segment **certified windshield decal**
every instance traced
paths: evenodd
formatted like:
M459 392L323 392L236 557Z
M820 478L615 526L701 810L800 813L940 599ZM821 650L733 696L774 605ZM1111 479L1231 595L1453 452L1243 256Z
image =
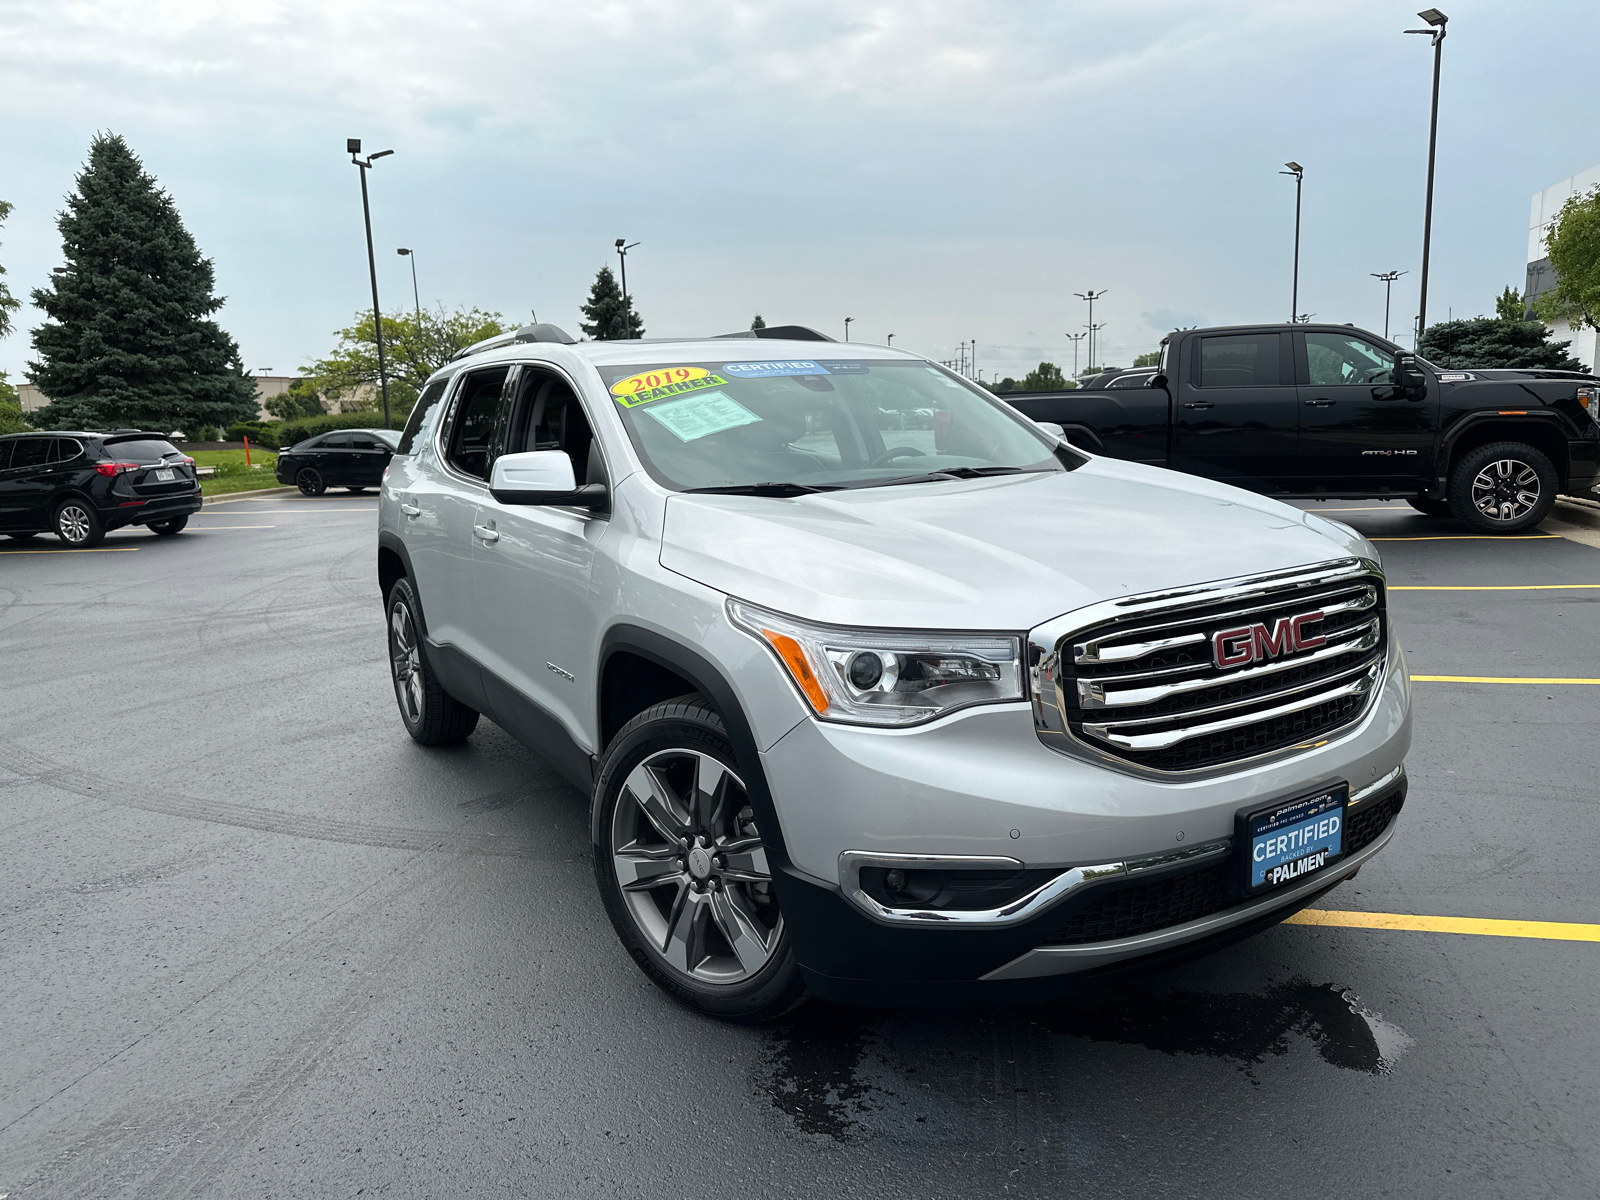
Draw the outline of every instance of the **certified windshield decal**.
M818 365L824 367L829 373L838 374L869 374L869 368L865 363L859 362L837 361L820 361Z
M680 367L659 368L635 374L612 384L610 390L620 404L631 407L692 391L726 384L728 380L702 367Z
M709 435L740 426L760 422L760 418L723 392L711 391L647 409L646 414L658 421L683 442L690 442Z
M738 378L755 378L819 375L830 374L829 370L815 361L805 360L769 361L730 363L724 365L723 372Z

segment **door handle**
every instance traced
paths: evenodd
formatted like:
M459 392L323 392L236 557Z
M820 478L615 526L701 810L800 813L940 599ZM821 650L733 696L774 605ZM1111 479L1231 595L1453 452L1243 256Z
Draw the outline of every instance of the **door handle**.
M408 517L414 517L420 515L421 511L419 506L406 502L401 502L399 506L401 512Z
M500 536L496 530L490 526L482 525L475 525L473 528L474 534L479 538L487 543L492 543L498 540Z
M1304 400L1304 405L1312 407L1331 407L1337 402L1332 399L1319 398Z
M1186 402L1183 406L1190 409L1205 410L1214 407L1214 402L1199 401L1197 402Z

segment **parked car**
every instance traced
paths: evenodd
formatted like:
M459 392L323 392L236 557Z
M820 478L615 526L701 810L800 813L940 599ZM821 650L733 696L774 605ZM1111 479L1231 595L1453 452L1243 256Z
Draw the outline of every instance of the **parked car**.
M339 486L354 494L379 485L400 437L399 431L381 429L349 429L334 431L305 440L279 453L275 475L281 484L297 486L307 496L322 495L329 486Z
M589 796L596 882L622 946L653 981L680 1001L729 1020L768 1020L810 995L851 1003L1020 1000L1223 944L1275 923L1321 896L1390 843L1405 795L1411 709L1405 659L1387 617L1384 576L1374 546L1347 527L1215 482L1077 452L963 378L909 353L857 345L709 340L573 343L550 326L484 342L432 377L419 397L380 493L377 557L396 699L406 732L426 746L460 741L486 716L517 736Z
M133 430L111 431L68 431L0 436L0 531L18 540L49 531L74 549L96 546L108 531L130 525L145 525L158 535L178 534L203 503L193 461L172 445L164 435Z
M1121 376L1105 388L1007 397L1024 415L1062 427L1068 439L1091 452L1166 467L1282 498L1403 498L1429 516L1452 516L1485 533L1517 533L1543 521L1561 493L1588 495L1600 478L1600 377L1556 370L1441 369L1386 340L1352 326L1287 324L1183 330L1163 340L1162 363L1145 386L1119 390Z

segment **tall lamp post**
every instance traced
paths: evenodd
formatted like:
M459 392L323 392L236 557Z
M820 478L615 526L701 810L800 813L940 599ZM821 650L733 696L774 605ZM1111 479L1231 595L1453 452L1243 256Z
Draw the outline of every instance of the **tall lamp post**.
M421 333L420 299L418 291L414 251L409 248L397 248L396 253L401 256L407 257L410 263L413 278L414 300L419 338Z
M1073 378L1075 383L1077 380L1079 360L1079 344L1081 340L1088 336L1087 333L1068 333L1064 334L1073 342L1074 359Z
M856 319L852 317L846 317L844 320L844 325L845 341L848 343L850 339L850 332L849 330L850 324Z
M393 154L392 149L369 154L364 161L360 156L362 142L360 138L347 138L347 150L353 163L359 168L374 317L374 328L385 426L390 425L390 412L387 385L385 356L376 275L367 180L367 172L376 160Z
M1369 273L1375 278L1386 283L1384 335L1385 339L1389 338L1390 315L1390 301L1393 282L1399 277L1407 272L1395 270L1383 273Z
M1075 295L1086 300L1089 306L1089 322L1087 326L1090 335L1088 351L1089 369L1093 370L1095 359L1095 339L1092 334L1099 327L1094 324L1093 315L1094 302L1099 298L1107 294L1108 288L1097 291L1091 289L1084 293L1075 293Z
M892 348L892 342L895 335L894 333L887 334L886 345Z
M632 328L630 315L632 311L631 302L626 283L626 253L641 242L627 243L625 238L617 238L614 243L620 262L620 282L624 305L624 312L623 316L625 325L631 337Z
M1434 52L1434 58L1424 225L1424 236L1420 280L1420 294L1416 329L1419 340L1426 325L1426 313L1431 235L1431 219L1434 187L1438 106L1443 41L1446 35L1447 16L1438 10L1431 8L1417 13L1431 28L1404 31L1409 34L1420 34L1430 36Z
M1304 167L1292 161L1285 164L1288 169L1278 173L1293 176L1296 181L1296 201L1291 314L1291 321L1297 323L1300 319L1298 305L1298 266L1301 224L1301 197Z

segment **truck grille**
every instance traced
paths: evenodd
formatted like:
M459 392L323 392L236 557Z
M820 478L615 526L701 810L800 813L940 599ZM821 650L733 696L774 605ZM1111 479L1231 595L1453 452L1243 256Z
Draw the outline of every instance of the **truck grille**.
M1180 772L1207 769L1316 741L1360 718L1370 702L1386 661L1387 631L1383 580L1375 569L1352 561L1339 570L1196 590L1193 603L1126 603L1125 611L1062 636L1049 661L1034 669L1043 704L1053 699L1063 728L1076 742L1153 772Z

